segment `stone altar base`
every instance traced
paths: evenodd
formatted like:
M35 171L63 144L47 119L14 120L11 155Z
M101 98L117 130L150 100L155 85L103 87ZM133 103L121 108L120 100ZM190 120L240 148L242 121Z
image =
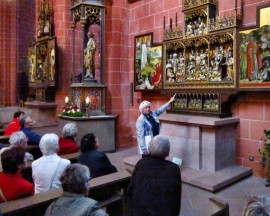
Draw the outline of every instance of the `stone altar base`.
M94 135L98 138L100 146L99 145L99 149L100 151L109 152L114 152L115 150L116 137L115 128L116 123L117 115L102 115L98 116L82 117L77 117L59 116L59 127L63 129L64 125L71 122L76 124L78 128L77 144L80 145L81 138L86 134L89 133L94 133Z
M33 102L25 102L26 108L31 109L31 116L34 121L36 121L35 127L39 127L54 126L57 124L56 121L56 111L57 105L56 103L48 102L43 102L35 101Z
M237 166L230 166L219 171L215 172L211 172L202 170L198 170L186 167L187 166L182 166L180 167L181 173L181 177L183 182L209 191L214 192L219 190L239 180L252 174L252 169L248 168L249 167ZM124 162L127 170L130 172L133 172L135 166L138 161L142 158L141 155L136 155L134 156L128 157L123 159ZM169 157L168 159L170 160L173 158Z
M179 158L183 160L181 168L182 180L186 183L211 191L216 191L242 178L252 174L252 169L247 167L237 166L235 164L235 134L236 126L240 119L236 117L223 118L200 116L173 114L164 113L159 117L161 128L160 134L165 135L170 139L171 147L170 154L168 159ZM142 156L134 156L134 158L125 158L124 161L130 168L135 165Z

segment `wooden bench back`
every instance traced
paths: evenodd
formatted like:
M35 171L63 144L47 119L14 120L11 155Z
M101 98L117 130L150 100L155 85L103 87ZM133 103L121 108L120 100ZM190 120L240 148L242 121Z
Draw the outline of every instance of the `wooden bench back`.
M115 190L121 189L125 190L130 180L131 176L127 171L123 170L118 172L96 178L92 179L90 183L91 187L90 186L89 197L93 198L100 202L102 206L110 204L113 200L109 201L113 196L115 200ZM63 191L62 189L52 189L48 191L28 197L2 203L0 205L1 210L3 215L11 215L18 214L22 215L30 211L30 213L40 208L46 209L48 205L54 201L62 195ZM106 191L107 196L109 192L112 195L104 199L104 192ZM46 212L42 212L43 214Z

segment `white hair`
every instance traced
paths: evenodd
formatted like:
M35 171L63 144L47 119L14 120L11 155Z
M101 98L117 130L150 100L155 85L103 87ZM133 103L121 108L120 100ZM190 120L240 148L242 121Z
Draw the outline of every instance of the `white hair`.
M41 151L43 155L49 155L55 153L57 153L59 149L59 138L56 134L52 133L51 134L47 134L43 135L40 141L39 146Z
M257 195L259 196L250 197L247 204L244 208L242 216L259 216L270 215L270 196L268 195Z
M75 123L69 123L65 125L62 130L62 135L64 138L69 137L76 137L78 132L78 129Z
M144 108L148 106L151 106L151 103L149 101L143 100L145 101L142 101L139 107L139 111L142 113Z
M169 155L170 149L170 142L168 138L163 135L158 135L154 137L150 140L149 147L148 146L149 155L158 157L165 158Z
M11 147L17 147L28 138L26 136L22 131L16 131L15 133L14 131L10 137L9 142Z

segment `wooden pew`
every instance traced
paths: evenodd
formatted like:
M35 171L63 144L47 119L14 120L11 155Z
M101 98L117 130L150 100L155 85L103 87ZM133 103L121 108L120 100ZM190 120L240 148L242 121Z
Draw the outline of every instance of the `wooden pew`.
M131 176L127 171L123 170L118 172L96 178L92 179L90 183L91 187L90 186L89 197L96 199L102 207L106 207L107 212L110 216L119 215L119 203L121 207L122 206L120 215L124 216L128 215L128 203L126 193L126 189L129 183ZM28 197L6 202L0 204L0 207L2 211L2 214L6 216L11 215L22 215L27 216L33 215L38 216L44 214L47 207L54 201L62 195L62 189L52 189L47 192L42 193L38 194ZM116 204L118 204L116 210L112 207ZM115 193L116 190L123 191L120 193ZM115 213L117 210L117 214ZM103 195L106 194L106 196ZM32 213L35 212L35 214Z
M5 128L0 128L0 133L1 137L3 134L4 136Z
M212 205L210 209L212 210L211 215L212 216L229 216L229 204L226 202L216 197L212 197L208 199L210 200Z
M80 153L79 152L75 152L75 153L66 154L64 155L60 155L61 158L70 160L72 164L73 163L76 163L77 161L77 157L78 157Z
M1 137L0 135L0 143L3 143L8 144L9 142L9 140L10 136L6 136L2 135Z

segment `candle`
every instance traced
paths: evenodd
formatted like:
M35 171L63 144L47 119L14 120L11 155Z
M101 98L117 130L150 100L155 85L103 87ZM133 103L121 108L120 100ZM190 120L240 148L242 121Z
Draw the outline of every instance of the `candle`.
M177 28L177 11L176 13L176 19L175 24Z
M69 100L69 99L66 95L65 100L66 105L67 104Z
M86 105L89 105L90 99L89 97L86 97Z
M172 29L172 18L170 18L170 29Z

